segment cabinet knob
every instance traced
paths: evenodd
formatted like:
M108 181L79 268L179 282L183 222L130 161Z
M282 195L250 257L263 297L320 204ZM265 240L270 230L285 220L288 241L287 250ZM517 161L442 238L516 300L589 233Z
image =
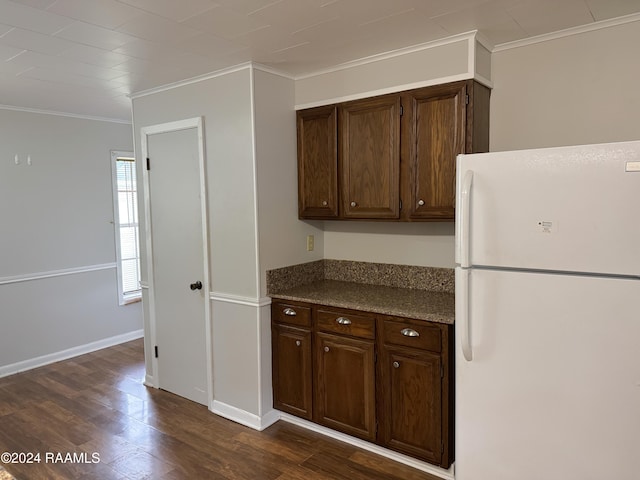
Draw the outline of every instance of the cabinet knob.
M322 206L327 206L328 204L329 203L325 200L322 201Z
M352 323L350 319L345 317L338 317L335 322L341 325L349 325Z
M424 200L420 199L418 202L419 207L420 206L424 206L425 204Z
M400 366L399 362L395 361L393 363L393 367L397 369L397 368L401 367Z
M297 345L295 346L299 346L297 347L301 346L301 342L300 340L296 340L295 344Z
M285 308L283 311L284 314L288 316L296 316L297 314L295 310L291 308Z
M324 349L325 352L329 352L330 350L331 349L327 346L325 346Z
M418 337L420 336L419 332L409 328L403 328L400 333L404 336L409 337Z
M357 205L358 204L354 201L353 200L350 204L351 207L356 207Z

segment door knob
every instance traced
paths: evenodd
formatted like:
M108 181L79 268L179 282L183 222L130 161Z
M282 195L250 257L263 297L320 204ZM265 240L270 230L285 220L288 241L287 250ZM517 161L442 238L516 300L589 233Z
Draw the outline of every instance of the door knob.
M202 282L200 281L196 281L195 283L191 283L190 285L190 289L193 291L202 289Z

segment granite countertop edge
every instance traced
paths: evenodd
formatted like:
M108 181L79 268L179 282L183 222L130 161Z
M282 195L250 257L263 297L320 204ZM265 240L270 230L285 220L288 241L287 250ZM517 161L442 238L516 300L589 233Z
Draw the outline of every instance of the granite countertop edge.
M453 325L455 320L454 307L454 294L425 290L401 288L331 280L321 280L282 291L270 292L269 295L272 299L317 304L326 306L427 321L444 324Z

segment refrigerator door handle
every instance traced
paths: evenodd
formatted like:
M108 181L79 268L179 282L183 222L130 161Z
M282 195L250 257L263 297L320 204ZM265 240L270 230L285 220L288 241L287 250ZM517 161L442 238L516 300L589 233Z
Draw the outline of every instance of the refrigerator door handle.
M470 224L471 191L474 173L472 170L468 170L463 179L461 193L460 192L461 199L459 216L458 218L460 223L459 228L459 233L458 246L459 250L458 255L460 266L467 269L470 265L469 259L470 255Z
M473 353L470 340L470 324L469 299L469 281L470 271L462 268L457 268L455 279L455 300L456 304L455 309L455 323L460 332L461 347L464 359L468 362L471 362L473 358Z

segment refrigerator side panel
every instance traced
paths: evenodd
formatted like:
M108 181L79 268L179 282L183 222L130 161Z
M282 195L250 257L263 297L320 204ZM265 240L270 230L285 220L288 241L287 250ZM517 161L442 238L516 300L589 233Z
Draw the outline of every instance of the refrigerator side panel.
M640 171L640 141L622 143L468 155L459 156L458 186L469 170L473 171L473 183L470 196L470 262L474 265L501 267L640 276L640 256L637 249L640 244Z
M470 313L468 334L473 358L468 362L462 352L461 329L456 327L456 480L601 480L607 478L619 480L637 480L640 468L640 281L627 279L608 279L474 269L470 274L469 291Z

